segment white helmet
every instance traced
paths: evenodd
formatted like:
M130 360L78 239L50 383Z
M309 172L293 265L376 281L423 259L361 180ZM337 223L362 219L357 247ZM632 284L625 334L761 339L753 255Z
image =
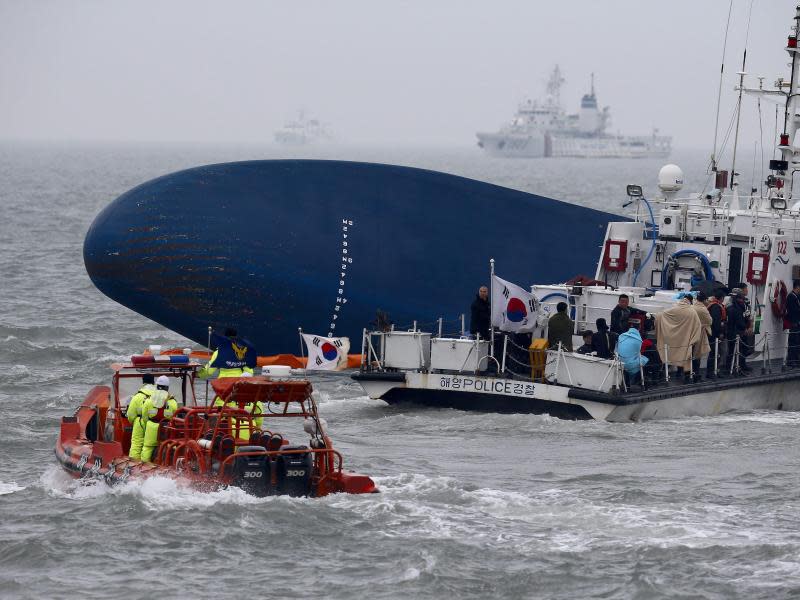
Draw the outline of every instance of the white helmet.
M160 376L156 379L156 385L159 386L164 386L169 387L169 379L167 376L164 375Z

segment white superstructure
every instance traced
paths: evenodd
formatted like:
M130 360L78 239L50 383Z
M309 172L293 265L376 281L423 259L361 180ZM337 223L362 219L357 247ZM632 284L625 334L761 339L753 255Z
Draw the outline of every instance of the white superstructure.
M551 74L546 87L546 94L543 101L527 100L520 104L512 121L497 132L477 132L478 145L491 155L507 157L583 157L633 158L644 157L667 157L671 150L671 137L657 135L655 131L650 136L624 136L607 134L606 130L610 122L609 107L599 108L595 92L593 74L590 92L582 97L579 113L567 115L561 105L560 92L564 80L557 65Z
M495 364L495 376L484 367L473 370L416 363L410 372L387 372L382 354L386 347L382 338L377 351L371 336L393 336L395 332L365 334L364 369L356 378L370 396L391 402L410 401L467 409L544 413L571 418L590 418L620 421L693 415L709 415L740 409L800 410L800 366L791 363L785 306L793 280L800 280L800 203L793 199L793 176L800 166L800 67L797 44L800 33L800 5L786 49L791 59L790 80L778 79L773 89L739 87L740 92L782 97L785 101L784 128L776 142L781 158L769 161L770 174L762 187L741 195L736 174L718 169L715 157L706 190L682 196L683 174L678 165L665 165L658 174L659 197L648 202L638 185L627 186L632 220L609 223L593 281L531 285L537 304L533 340L546 338L549 319L559 302L565 302L574 325L572 347L579 347L583 330L594 330L598 318L609 320L620 294L626 293L635 312L627 339L638 332L655 342L660 358L657 371L646 376L635 345L634 372L626 374L619 353L608 359L569 352L561 344L551 349L533 342L530 365L512 358L508 351L510 338L505 335L485 362ZM682 365L670 362L667 336L657 339L645 323L654 315L675 306L681 292L704 287L746 288L750 314L747 329L736 329L726 340L712 339L718 358L728 350L731 360L706 366L704 357L700 366L706 378L698 378L691 358L701 358L703 335L690 345L672 347L675 356L683 351ZM595 123L588 117L577 122L590 129ZM424 348L413 347L412 355L424 356ZM510 360L524 368L513 369ZM540 364L533 358L539 352Z

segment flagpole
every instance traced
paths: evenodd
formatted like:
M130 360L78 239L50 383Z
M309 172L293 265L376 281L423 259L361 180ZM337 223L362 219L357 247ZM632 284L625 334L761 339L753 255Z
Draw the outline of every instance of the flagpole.
M302 328L298 326L299 340L300 338L301 359L304 358L304 344L302 334ZM307 368L307 363L306 363L304 368Z
M211 353L210 343L212 330L212 326L209 325L208 328L207 348ZM206 379L205 384L205 403L208 407L208 397L209 379ZM208 364L207 362L206 368L208 368ZM210 357L209 360L210 363Z
M493 315L493 308L492 304L493 296L493 289L495 260L492 257L490 260L490 291L489 295L490 311L490 356L494 359L494 340Z

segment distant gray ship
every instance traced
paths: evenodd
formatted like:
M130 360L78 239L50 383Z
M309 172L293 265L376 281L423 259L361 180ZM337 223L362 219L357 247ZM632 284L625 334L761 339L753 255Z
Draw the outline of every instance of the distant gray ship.
M275 142L279 144L291 146L300 146L333 141L333 136L327 126L327 125L314 118L309 119L304 110L299 111L297 119L286 122L282 128L277 130L274 135Z
M667 157L671 150L671 137L657 135L657 129L650 136L623 136L604 133L610 121L609 107L598 109L594 86L594 78L592 74L591 91L582 97L580 113L576 114L566 114L561 105L560 90L564 80L557 65L551 74L546 87L545 101L533 101L529 99L521 103L511 123L493 133L477 132L478 145L492 156L533 158L546 157L597 157L620 158Z

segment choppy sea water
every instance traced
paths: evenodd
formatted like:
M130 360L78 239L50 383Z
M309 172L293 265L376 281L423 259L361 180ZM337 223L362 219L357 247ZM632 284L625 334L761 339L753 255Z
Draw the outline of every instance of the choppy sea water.
M373 476L382 490L379 495L255 499L235 489L200 495L163 478L116 486L71 480L55 463L53 447L61 415L71 414L91 387L110 381L108 365L154 343L183 346L186 340L107 299L93 287L82 266L82 238L96 213L122 192L153 177L185 167L230 160L284 157L286 153L270 147L225 147L7 144L0 146L0 414L0 598L112 597L437 598L800 598L800 414L759 412L634 424L571 422L531 415L480 415L451 410L392 408L366 398L345 376L320 374L311 378L321 397L320 409L349 468ZM474 149L319 149L317 157L378 160L441 170L618 212L626 183L642 183L651 195L660 161L489 160ZM704 185L703 153L675 153L671 159L685 168L689 188Z

